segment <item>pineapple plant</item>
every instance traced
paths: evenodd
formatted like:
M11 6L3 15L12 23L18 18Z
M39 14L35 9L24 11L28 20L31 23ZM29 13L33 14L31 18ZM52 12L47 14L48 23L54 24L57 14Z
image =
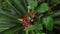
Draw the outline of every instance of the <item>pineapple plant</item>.
M59 30L60 26L59 28L60 24L60 0L0 0L0 34L60 34L60 28Z

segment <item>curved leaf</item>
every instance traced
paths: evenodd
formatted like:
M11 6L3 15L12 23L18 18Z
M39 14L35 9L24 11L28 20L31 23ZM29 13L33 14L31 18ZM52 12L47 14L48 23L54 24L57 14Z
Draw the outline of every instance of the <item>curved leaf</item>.
M43 22L45 27L46 27L46 29L51 31L52 29L53 31L53 18L50 16L46 16L48 17L43 18Z
M36 0L27 0L28 4L29 7L30 5L30 8L28 8L34 10L35 6L36 8L37 6L38 1Z
M47 3L43 3L35 10L39 13L43 13L48 11L49 7Z

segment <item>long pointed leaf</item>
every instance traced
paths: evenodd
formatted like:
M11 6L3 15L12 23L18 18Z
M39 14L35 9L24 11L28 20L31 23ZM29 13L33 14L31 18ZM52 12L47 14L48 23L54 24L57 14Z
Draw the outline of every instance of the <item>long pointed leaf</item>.
M22 28L18 26L14 27L13 28L8 30L2 33L5 34L16 34L14 33Z
M14 11L15 9L15 13L16 12L20 15L21 15L20 11L17 10L9 1L10 0L6 0L7 3L11 6Z
M23 14L27 11L26 10L19 0L13 0L19 9L20 10L21 10Z
M18 17L10 14L0 9L0 14L2 14L12 18L17 19Z
M11 27L15 26L17 24L13 24L8 22L0 21L0 32L1 32L10 28Z
M55 17L60 15L60 12L58 11L56 12L55 12L50 16Z

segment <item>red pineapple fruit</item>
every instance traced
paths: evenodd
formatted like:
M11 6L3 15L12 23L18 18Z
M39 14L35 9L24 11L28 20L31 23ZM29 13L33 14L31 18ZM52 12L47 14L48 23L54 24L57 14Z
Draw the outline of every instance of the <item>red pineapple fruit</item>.
M36 13L27 12L23 17L23 19L22 23L24 27L25 28L29 26L29 25L33 25L34 21L34 20L36 17ZM30 16L31 16L31 17L30 18Z

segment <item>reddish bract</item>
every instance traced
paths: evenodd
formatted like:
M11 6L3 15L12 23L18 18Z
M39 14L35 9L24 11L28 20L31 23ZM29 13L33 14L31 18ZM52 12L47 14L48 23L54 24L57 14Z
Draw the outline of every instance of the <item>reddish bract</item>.
M33 13L34 14L30 13L27 12L23 17L23 19L22 23L24 27L25 28L29 26L27 25L33 25L34 21L35 17L36 19L36 15L37 14ZM32 16L32 20L28 20L28 18L26 17L31 16L30 14L32 14L33 18Z

